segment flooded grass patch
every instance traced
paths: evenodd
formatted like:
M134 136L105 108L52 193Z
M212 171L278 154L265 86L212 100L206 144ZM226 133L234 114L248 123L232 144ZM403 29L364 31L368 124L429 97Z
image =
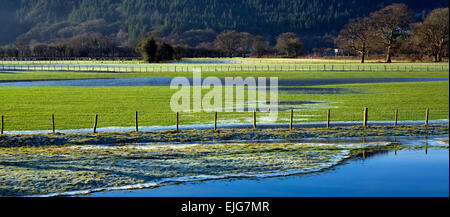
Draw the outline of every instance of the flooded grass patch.
M280 175L289 174L293 171L300 172L316 171L333 165L347 156L348 151L339 148L315 147L307 145L287 144L261 144L252 143L238 145L228 144L184 147L175 149L170 147L159 147L145 150L132 147L126 147L115 149L95 149L71 148L67 146L51 146L0 148L1 159L0 164L0 195L9 196L44 195L48 194L99 189L117 188L121 186L147 186L151 183L163 184L169 182L176 182L195 179L212 179L232 177L261 176L273 173Z
M170 131L165 132L121 133L36 135L1 136L0 153L0 196L23 196L44 195L49 196L85 194L97 191L146 188L189 181L196 181L231 178L258 178L317 172L334 166L349 158L370 157L371 153L395 149L400 150L409 148L422 149L427 146L420 143L409 143L408 140L393 142L384 140L363 142L334 142L333 138L338 140L345 137L382 136L409 136L448 135L448 125L431 127L407 126L394 129L387 127L373 127L365 129L358 127L322 129L309 129L290 131L285 129L263 130L196 130L177 132ZM438 138L429 143L431 148L449 148L445 138ZM300 139L330 138L331 142L296 142L291 140ZM259 139L269 142L251 142ZM232 142L237 140L249 142ZM276 139L283 140L276 143Z
M295 141L300 139L315 138L327 138L331 139L338 138L386 137L399 136L416 136L447 135L449 131L449 124L435 124L430 126L408 125L404 125L396 127L390 126L379 126L373 125L369 127L355 126L323 128L305 128L292 130L286 129L250 129L246 128L240 129L220 129L216 131L207 129L201 130L163 131L129 132L109 132L93 134L91 133L71 133L15 135L6 135L0 136L0 147L40 146L63 145L98 145L140 143L193 143L200 142L249 141L280 140Z

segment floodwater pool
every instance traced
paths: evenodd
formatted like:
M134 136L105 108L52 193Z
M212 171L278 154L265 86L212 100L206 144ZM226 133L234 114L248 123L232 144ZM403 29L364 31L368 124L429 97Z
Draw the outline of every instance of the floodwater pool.
M135 78L125 78L103 79L90 79L68 80L21 81L4 81L0 82L0 87L22 87L20 88L29 87L128 87L151 86L170 86L173 77L139 77ZM327 85L350 84L378 83L395 82L424 82L443 81L447 81L450 79L448 78L358 78L336 79L279 79L278 86L290 86L294 87L309 86ZM188 79L192 85L192 78L188 78ZM223 77L221 83L225 83ZM292 90L291 88L286 90ZM310 88L309 91L313 91ZM270 83L265 84L269 85Z
M268 178L246 178L172 183L154 188L122 191L106 191L83 195L89 197L449 197L449 156L448 143L446 148L433 146L426 140L416 140L410 145L420 145L413 149L384 151L369 155L348 159L336 166L312 173Z

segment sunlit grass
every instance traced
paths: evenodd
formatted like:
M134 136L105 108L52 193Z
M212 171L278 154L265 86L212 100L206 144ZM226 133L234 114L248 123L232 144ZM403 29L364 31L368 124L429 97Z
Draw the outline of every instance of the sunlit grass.
M175 125L175 114L170 108L170 99L177 90L172 90L168 87L119 87L96 88L0 88L0 114L5 115L5 130L51 130L51 114L55 113L56 129L76 129L92 127L95 113L99 115L98 127L134 126L135 118L135 111L139 111L139 118L140 126L162 126ZM332 112L332 121L362 121L364 107L369 107L369 120L393 120L394 109L399 108L399 120L425 120L425 108L430 108L430 120L437 119L449 119L449 82L424 82L420 83L384 83L320 86L320 88L342 88L358 90L360 93L338 94L313 94L279 91L279 102L306 101L314 104L281 105L277 122L282 123L289 123L289 110L294 109L295 113L294 118L297 123L306 122L321 122L326 121L326 111L330 108ZM248 112L240 113L235 112L231 113L219 112L218 124L235 123L252 123L252 113ZM180 119L182 125L195 124L213 124L213 113L182 113ZM258 113L258 122L263 121L266 114Z

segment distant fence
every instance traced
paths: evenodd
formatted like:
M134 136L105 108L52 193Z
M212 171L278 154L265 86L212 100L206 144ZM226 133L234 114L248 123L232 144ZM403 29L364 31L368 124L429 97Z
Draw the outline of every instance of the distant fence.
M370 64L257 64L253 65L249 64L222 64L198 65L194 64L188 65L179 65L171 64L159 65L133 64L113 65L99 64L95 65L73 64L46 64L40 65L28 64L18 65L0 64L0 71L59 71L82 72L191 72L195 69L200 69L205 72L233 72L282 71L344 71L399 72L444 72L449 71L449 64L443 64Z
M297 115L303 113L292 109L280 112L279 121L275 123L270 123L271 128L285 128L293 130L298 127L298 128L310 126L327 128L344 125L351 126L361 126L365 128L376 122L380 124L397 127L406 121L417 123L421 125L428 126L430 120L442 118L443 112L448 120L448 112L435 110L433 114L429 108L422 110L423 119L413 119L406 116L412 112L394 109L389 112L381 111L386 116L380 117L379 111L375 110L372 112L369 108L365 107L359 111L352 112L351 117L339 120L333 116L336 110L328 109L320 113L319 122L307 122L298 120ZM176 113L152 114L152 116L162 118L170 124L166 126L171 128L172 130L179 131L182 124L187 126L192 125L194 130L196 126L203 126L200 128L206 128L217 130L221 127L228 128L232 128L237 125L223 124L223 121L227 121L238 116L225 116L226 113L202 113L203 117L203 122L194 124L190 121L182 122L183 116L192 117L192 114L184 113ZM98 114L84 114L85 118L78 120L84 122L85 127L79 128L68 128L66 124L63 130L89 129L91 127L93 133L96 134L101 122L103 127L119 126L107 121L112 117L106 118L107 114L100 115ZM142 116L137 110L133 115L126 115L128 116L118 115L122 118L120 126L127 126L125 127L133 130L126 130L140 132L140 122L141 126L150 127L155 125L146 124L147 115ZM0 135L9 129L14 129L8 131L16 131L19 130L13 126L18 123L36 124L30 119L26 119L20 116L11 116L1 115L1 127ZM63 115L55 119L55 114L42 116L38 123L49 127L45 130L53 133L57 133L58 120L74 120L75 118L68 115ZM247 127L260 128L258 118L262 112L240 112L238 118L246 117L246 123L241 123ZM376 117L372 119L371 114L374 114ZM219 119L224 114L225 118ZM415 110L417 116L419 110ZM163 127L161 124L156 126ZM196 120L199 116L193 118ZM315 114L319 114L316 110ZM341 111L335 113L343 112Z

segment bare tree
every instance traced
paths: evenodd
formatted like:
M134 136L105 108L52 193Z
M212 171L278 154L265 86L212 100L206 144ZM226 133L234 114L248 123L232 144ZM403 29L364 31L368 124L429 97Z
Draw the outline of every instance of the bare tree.
M260 58L271 50L271 48L269 44L269 42L265 41L263 36L255 36L252 46L252 55L256 56L256 57Z
M391 57L392 59L393 50L398 43L398 39L408 31L409 24L412 22L412 18L413 12L408 9L407 5L403 4L392 4L378 11L371 13L370 16L374 24L377 36L380 41L384 45L386 54L386 63L392 63Z
M226 53L230 58L234 56L238 51L239 45L240 47L239 33L233 30L231 31L224 31L218 35L215 41L214 42L215 47L220 50Z
M432 11L426 18L423 23L416 23L411 26L411 35L410 39L415 51L421 53L428 55L433 56L435 62L439 62L442 61L442 57L449 48L449 8L439 8Z
M239 33L239 49L241 53L244 58L251 53L252 46L254 40L254 36L251 34L247 32L241 32L243 33Z
M374 30L370 19L366 17L367 18L357 18L350 20L348 24L346 24L344 28L336 39L336 43L342 50L349 51L352 53L358 53L361 57L361 63L365 62L366 55L374 43L374 39L373 38L374 34Z
M297 34L291 32L287 32L282 34L277 37L277 41L276 48L282 53L288 56L289 57L295 57L299 56L302 52L304 44L303 43L297 35Z

